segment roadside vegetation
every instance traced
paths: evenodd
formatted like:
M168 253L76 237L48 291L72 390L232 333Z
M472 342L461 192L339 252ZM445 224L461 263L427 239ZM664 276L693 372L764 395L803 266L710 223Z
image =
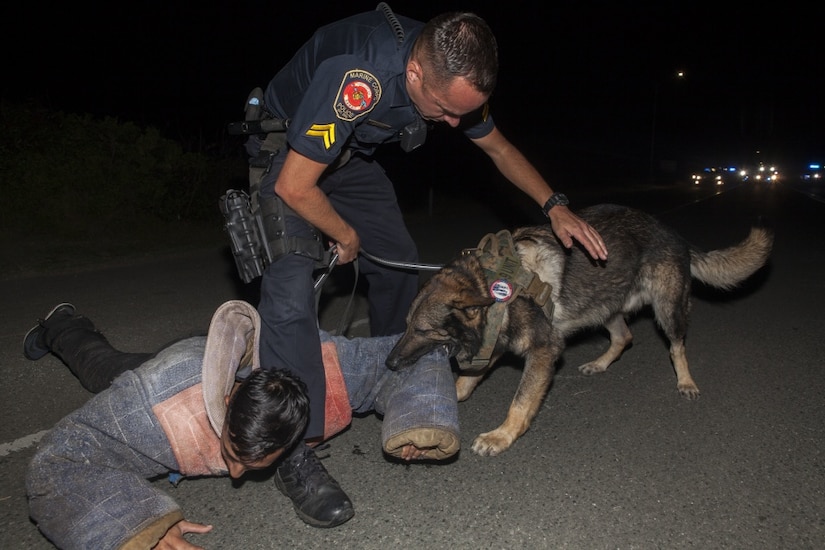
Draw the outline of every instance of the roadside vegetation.
M162 136L159 130L112 118L50 111L35 104L18 104L2 101L0 105L0 177L3 193L3 213L0 219L3 271L22 269L27 255L50 257L52 262L64 262L63 256L73 256L76 261L93 258L103 259L125 255L221 241L223 220L218 205L219 198L228 188L243 188L246 184L246 164L238 146L235 154L218 154L192 148Z

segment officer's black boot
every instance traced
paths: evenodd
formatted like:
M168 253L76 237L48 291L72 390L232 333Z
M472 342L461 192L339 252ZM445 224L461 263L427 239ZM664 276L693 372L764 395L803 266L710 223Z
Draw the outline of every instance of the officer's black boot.
M344 523L354 516L353 505L348 497L323 466L314 451L303 442L299 442L295 448L278 466L275 476L275 484L284 495L291 499L298 515L308 524L317 527L334 527Z

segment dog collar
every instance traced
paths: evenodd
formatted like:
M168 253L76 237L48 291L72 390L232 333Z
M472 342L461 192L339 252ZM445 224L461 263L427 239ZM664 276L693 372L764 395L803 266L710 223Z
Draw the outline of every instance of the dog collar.
M471 360L469 365L473 368L488 367L500 333L505 311L509 302L523 293L541 307L548 319L552 318L554 304L549 300L552 289L551 285L542 281L537 275L523 268L521 261L516 253L512 235L509 231L503 230L495 234L489 234L482 238L477 248L465 250L464 253L475 253L484 272L489 294L495 301L488 309L485 330L479 351Z
M522 293L530 298L543 309L548 318L552 318L553 306L550 300L552 289L551 285L542 281L536 274L524 268L519 257L516 252L512 234L505 229L495 234L489 234L482 238L477 248L464 250L464 253L475 253L483 269L488 286L490 296L498 302L508 302Z

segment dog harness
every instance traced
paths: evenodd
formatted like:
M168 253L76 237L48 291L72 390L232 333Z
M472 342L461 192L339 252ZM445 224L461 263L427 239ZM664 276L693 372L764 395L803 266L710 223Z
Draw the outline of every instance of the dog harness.
M488 309L485 329L481 346L478 353L472 358L469 365L462 365L462 368L478 368L488 366L501 330L503 318L510 301L522 295L533 300L542 310L548 319L552 318L554 306L550 298L553 286L541 280L537 274L524 268L516 252L512 234L505 229L497 233L484 235L477 248L463 250L462 255L472 254L476 255L484 272L489 294L496 301Z

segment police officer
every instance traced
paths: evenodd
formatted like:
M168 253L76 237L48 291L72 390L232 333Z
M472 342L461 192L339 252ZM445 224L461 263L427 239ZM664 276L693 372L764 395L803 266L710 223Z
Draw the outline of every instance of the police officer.
M371 156L379 145L398 141L408 151L424 143L428 123L443 122L459 129L489 155L504 176L543 207L555 233L566 247L572 247L574 237L595 258L606 259L607 251L598 233L568 209L565 195L553 191L532 165L497 129L486 103L496 84L498 65L496 40L487 24L473 13L445 13L424 24L393 13L383 2L376 9L319 28L269 83L264 92L264 109L270 116L289 121L284 145L271 158L260 184L261 201L281 199L292 211L285 217L285 236L312 241L320 233L336 246L341 265L353 261L362 248L372 255L401 261L418 262L417 248L404 224L391 181ZM282 255L263 272L259 310L262 319L261 356L263 365L277 365L296 371L309 387L312 410L306 436L309 440L323 435L324 383L312 274L317 258L300 250ZM405 316L418 289L418 273L384 267L362 257L358 268L367 280L371 335L376 336L399 333L405 329ZM328 486L314 498L302 484L301 461L285 460L277 473L282 480L295 480L278 487L309 515L322 515L349 499L335 481L327 475ZM264 139L257 135L247 142L247 152L258 159Z

